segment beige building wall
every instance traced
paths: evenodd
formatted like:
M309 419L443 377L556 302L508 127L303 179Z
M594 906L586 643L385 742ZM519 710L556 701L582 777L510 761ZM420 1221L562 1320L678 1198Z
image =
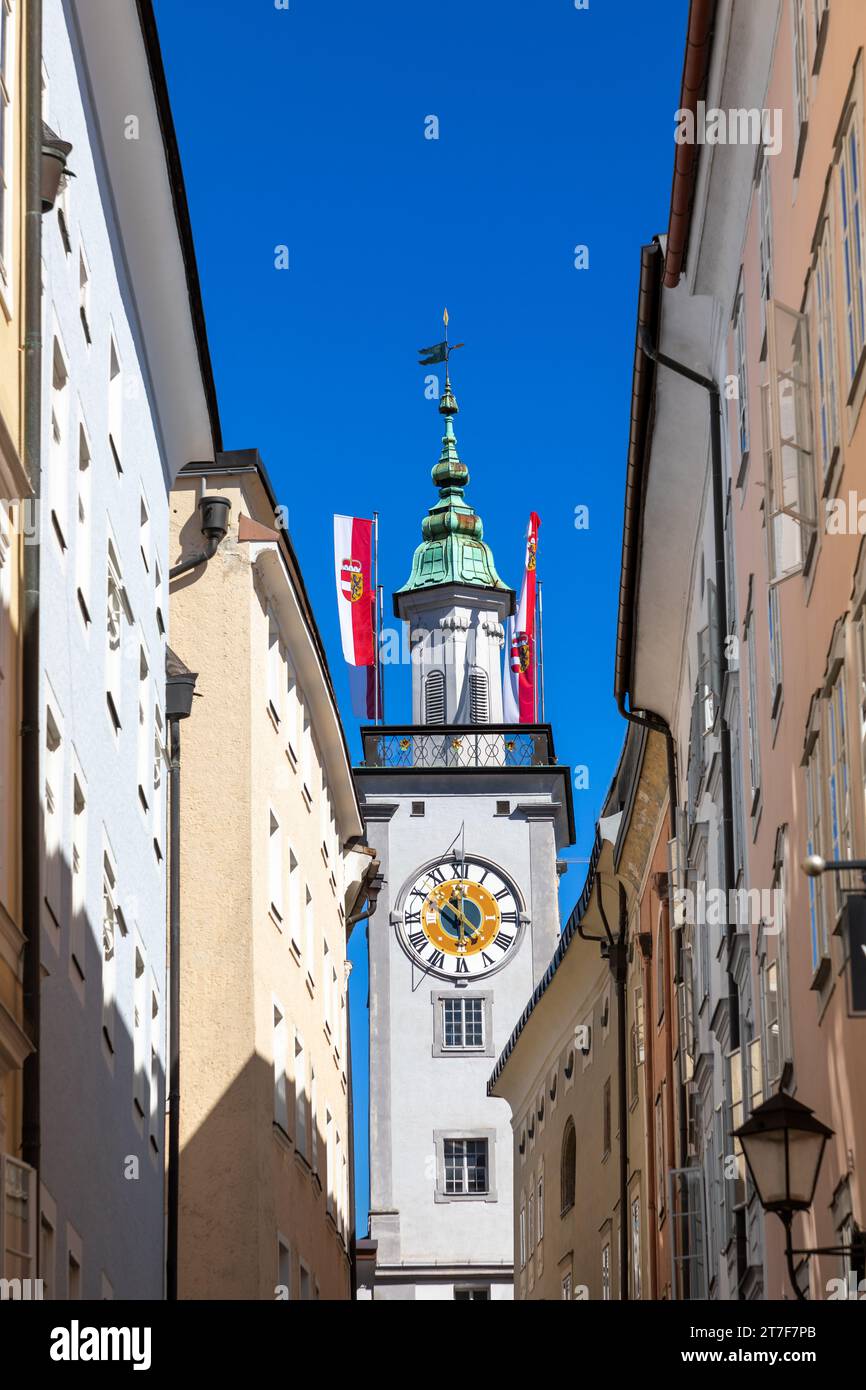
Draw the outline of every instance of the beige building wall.
M646 961L653 958L653 933L645 930L650 900L656 894L659 846L666 847L667 773L665 739L631 724L608 796L583 893L566 927L544 987L497 1064L490 1091L511 1105L514 1147L515 1296L520 1299L620 1299L620 1193L619 1058L616 987L608 959L600 953L606 919L615 937L619 930L619 886L624 886L628 929L625 1032L625 1070L627 1179L625 1223L628 1252L628 1299L659 1297L659 1247L664 1244L657 1207L651 1118L656 1030L646 1008ZM667 1025L659 1019L659 1037Z
M199 477L182 475L171 496L171 555L175 561L202 548L196 506L204 489L231 501L230 532L209 564L177 580L171 595L172 647L199 676L192 715L182 726L181 863L181 1059L180 1292L186 1298L349 1298L352 1230L346 923L370 857L349 847L362 827L329 677L287 538L274 530L274 502L261 470L256 466ZM261 523L253 541L237 538L241 517Z
M862 738L866 668L862 644L866 576L856 506L866 492L866 354L859 329L852 359L848 341L845 256L864 262L863 222L866 7L845 0L828 6L807 4L799 40L792 25L799 5L782 5L766 106L782 111L783 148L758 173L743 253L742 297L730 344L731 362L737 361L736 330L740 325L745 344L741 374L748 421L748 455L739 450L736 402L731 407L737 582L743 672L753 674L744 691L744 715L751 723L757 762L749 756L748 724L743 739L743 782L753 809L748 826L750 886L783 891L785 912L782 934L760 933L754 943L755 994L761 1009L754 1048L755 1100L784 1086L833 1127L812 1212L794 1225L794 1246L834 1246L866 1223L863 1155L866 1151L866 1069L862 1065L866 1022L848 1017L846 947L838 929L841 902L829 875L811 885L799 867L810 846L810 818L816 825L814 849L834 858L833 813L838 804L841 857L866 856L866 808ZM774 597L768 587L766 454L773 440L762 413L761 386L776 389L775 369L786 348L765 343L764 323L774 319L773 301L800 314L810 340L798 417L798 439L807 445L799 482L788 482L791 513L815 519L812 526L782 521L788 546L799 532L804 562L779 583ZM766 1221L768 1298L790 1297L780 1222ZM816 1257L801 1267L800 1278L813 1297L826 1297L827 1280L844 1272L839 1257ZM854 526L832 535L825 524L828 501L854 498ZM843 177L852 198L854 175L859 192L861 233L844 234ZM835 418L824 450L821 421L835 391ZM769 272L770 301L762 300L762 263ZM813 815L808 804L807 778L812 782ZM814 432L805 438L809 410Z
M2 166L0 236L0 1154L18 1160L21 1152L21 1067L31 1048L25 1035L21 978L22 952L20 806L21 643L20 608L24 532L36 528L29 504L31 492L23 465L22 406L24 381L23 328L24 269L23 264L25 171L24 68L23 51L25 0L18 0L5 10L5 69L2 73L5 143L0 155ZM11 1259L0 1249L0 1276L33 1276L34 1267ZM26 1223L26 1245L32 1250L36 1230L32 1212ZM28 1182L23 1167L6 1183L17 1189ZM6 1232L7 1247L13 1240L11 1229ZM16 1204L8 1203L7 1217Z

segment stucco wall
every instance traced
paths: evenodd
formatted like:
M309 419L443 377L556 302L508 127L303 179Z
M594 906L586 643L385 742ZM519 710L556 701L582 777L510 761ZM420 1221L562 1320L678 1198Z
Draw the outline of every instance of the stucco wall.
M159 1122L164 1098L165 864L154 852L155 821L145 816L138 795L138 709L141 646L146 648L151 685L161 691L165 640L157 624L156 568L167 572L167 463L145 388L140 330L125 274L122 250L79 52L61 0L46 0L43 31L47 121L74 146L75 173L67 207L71 249L65 250L56 213L45 219L42 238L45 269L43 382L44 458L49 459L53 339L60 336L68 368L68 410L63 467L45 473L46 500L41 513L42 785L49 774L44 739L46 704L61 725L62 780L53 790L61 816L59 847L59 925L45 909L42 926L43 999L42 1032L43 1188L56 1210L52 1287L66 1293L67 1223L81 1236L82 1295L100 1299L105 1276L116 1297L160 1298L163 1290L163 1154L150 1143L150 1093L146 1084L145 1119L133 1106L133 995L135 942L145 953L147 990L144 1057L157 1050L155 1117ZM116 896L128 931L117 931L115 1044L113 1057L102 1037L103 853L108 844L118 870ZM120 671L121 728L115 734L106 703L106 589L109 534L113 537L133 621L123 617ZM86 847L81 859L86 925L84 981L71 960L72 777L75 759L86 786ZM89 442L89 588L90 623L85 622L77 597L79 429L83 423ZM110 332L114 333L124 375L120 473L109 447L108 385ZM91 270L88 345L79 312L79 252L83 244ZM150 517L146 562L142 554L141 508L144 497ZM64 519L62 545L51 512ZM158 998L157 1018L151 1018L151 994Z

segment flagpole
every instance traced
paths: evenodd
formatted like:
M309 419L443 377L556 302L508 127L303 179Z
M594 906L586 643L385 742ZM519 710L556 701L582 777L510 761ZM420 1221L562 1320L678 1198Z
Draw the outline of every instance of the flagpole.
M373 516L374 546L374 589L373 593L374 601L374 723L379 724L380 699L379 682L379 615L378 592L378 512L374 511Z
M544 670L543 637L543 624L542 581L538 580L538 663L540 698L540 709L541 723L545 722Z
M384 684L382 668L380 656L380 652L377 648L377 669L379 684L379 698L381 722L384 724L385 713L384 708ZM384 587L379 584L378 589L377 599L379 611L379 631L382 632L384 624Z

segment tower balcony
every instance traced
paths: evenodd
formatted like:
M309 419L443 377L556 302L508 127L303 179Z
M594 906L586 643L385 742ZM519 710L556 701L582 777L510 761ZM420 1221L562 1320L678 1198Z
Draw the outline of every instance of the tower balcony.
M364 727L361 731L363 760L357 767L395 770L435 768L473 769L502 768L543 768L557 765L550 724L430 725L399 725Z

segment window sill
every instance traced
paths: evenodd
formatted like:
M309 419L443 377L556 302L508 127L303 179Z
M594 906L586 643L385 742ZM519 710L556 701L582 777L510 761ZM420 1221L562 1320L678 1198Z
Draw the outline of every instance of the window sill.
M315 981L309 970L307 970L305 977L306 986L311 998L315 997Z
M846 404L849 408L853 407L858 394L864 367L866 364L866 343L861 350L857 364L851 383L850 389L846 400Z
M833 448L829 464L823 480L822 498L827 499L835 494L837 480L837 471L841 454L841 445L837 442Z
M273 1120L272 1125L273 1135L276 1141L290 1153L293 1147L291 1139L287 1132L277 1120Z
M832 972L832 965L830 955L823 955L815 970L809 989L819 992L823 991L829 979Z
M493 1203L498 1201L496 1193L445 1193L437 1189L434 1194L434 1202L438 1204L475 1202L486 1203Z
M802 166L809 127L809 121L806 119L801 122L799 133L793 173L793 177L795 180L799 178Z
M822 15L818 32L816 37L812 73L814 77L819 74L826 46L830 14L828 7Z

